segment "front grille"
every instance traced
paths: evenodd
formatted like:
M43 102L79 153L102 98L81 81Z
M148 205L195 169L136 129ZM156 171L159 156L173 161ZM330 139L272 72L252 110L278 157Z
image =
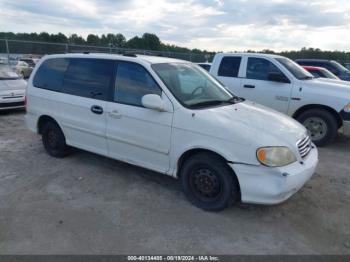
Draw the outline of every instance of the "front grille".
M310 152L312 148L312 143L311 139L309 135L306 136L306 137L297 142L298 149L300 154L302 158L305 158Z
M24 108L24 101L20 102L16 102L8 103L0 103L0 108L6 108L15 107L19 107L23 106Z

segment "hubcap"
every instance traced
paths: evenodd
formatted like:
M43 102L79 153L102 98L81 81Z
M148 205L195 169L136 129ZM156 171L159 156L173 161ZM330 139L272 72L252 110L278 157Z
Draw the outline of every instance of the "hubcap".
M327 133L328 129L326 122L322 119L318 117L311 117L307 119L306 119L303 124L310 132L311 134L312 140L319 140L323 138L324 138Z
M202 201L210 201L214 200L220 195L221 191L221 185L220 180L216 173L206 168L202 168L194 171L191 176L191 182L190 180L191 187L195 195Z

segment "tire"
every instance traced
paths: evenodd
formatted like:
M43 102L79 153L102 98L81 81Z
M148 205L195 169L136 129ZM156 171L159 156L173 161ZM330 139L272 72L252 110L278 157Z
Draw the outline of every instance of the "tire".
M69 151L69 149L66 143L65 137L61 129L58 125L58 124L52 121L49 121L44 124L41 134L42 132L42 140L44 147L48 154L54 157L58 158L62 158L68 155Z
M338 126L337 121L333 115L329 111L322 109L311 109L304 112L297 117L297 120L302 124L310 131L312 140L317 146L321 147L330 144L336 137L338 133Z
M180 177L182 186L184 193L190 202L201 209L208 211L220 211L228 207L240 199L240 191L238 182L235 175L226 162L216 155L208 153L198 153L189 158L182 166L180 172Z

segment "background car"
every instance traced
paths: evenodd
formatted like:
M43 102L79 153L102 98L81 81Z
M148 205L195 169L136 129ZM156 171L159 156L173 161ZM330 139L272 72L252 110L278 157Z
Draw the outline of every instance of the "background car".
M330 79L341 80L338 77L328 70L324 68L320 67L310 66L303 66L304 70L305 69L313 75L314 77L319 78L326 78Z
M24 108L25 104L26 81L20 78L20 76L15 72L7 65L0 65L0 111L14 109Z
M197 65L198 65L204 69L209 72L211 67L211 63L197 63Z
M29 78L29 77L35 66L37 61L38 61L37 59L29 58L23 58L19 60L16 66L16 72L23 78Z
M344 63L344 67L346 67L349 71L350 69L350 63Z
M350 71L345 67L339 63L333 60L310 59L309 59L297 59L296 61L299 65L304 66L313 66L325 68L334 74L342 80L346 81L350 81Z

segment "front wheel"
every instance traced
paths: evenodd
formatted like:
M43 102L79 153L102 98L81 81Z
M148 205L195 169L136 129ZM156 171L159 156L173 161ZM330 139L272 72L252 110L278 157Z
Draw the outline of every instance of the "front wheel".
M213 154L205 153L199 153L186 160L182 167L180 173L183 190L186 196L192 204L202 209L210 211L221 211L240 199L240 192L237 179L234 174L225 161Z
M313 109L303 112L299 117L298 115L297 120L305 126L310 132L312 141L318 146L324 146L330 143L334 140L337 135L338 130L338 126L337 122L335 118L329 111L322 109Z

